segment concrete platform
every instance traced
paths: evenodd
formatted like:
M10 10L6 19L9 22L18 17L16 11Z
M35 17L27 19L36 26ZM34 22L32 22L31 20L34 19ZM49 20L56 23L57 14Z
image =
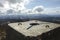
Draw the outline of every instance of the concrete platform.
M60 27L60 24L52 23L39 21L33 20L25 22L21 22L17 23L19 22L15 23L12 23L8 24L10 27L14 29L20 33L21 33L26 36L36 36L40 35L45 32L47 32L54 29L58 27ZM27 30L27 29L30 25L30 23L39 23L39 25L34 26ZM49 25L49 27L46 27L46 25ZM20 24L18 23L22 23L22 25ZM19 24L19 25L18 26L18 24Z

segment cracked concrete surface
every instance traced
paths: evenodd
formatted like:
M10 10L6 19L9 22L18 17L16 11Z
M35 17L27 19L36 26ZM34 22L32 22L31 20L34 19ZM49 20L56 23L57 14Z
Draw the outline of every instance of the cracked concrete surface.
M20 33L21 33L26 36L36 36L40 35L45 32L47 32L54 29L58 27L60 27L60 24L52 23L39 21L34 20L30 20L32 21L22 22L12 23L8 24L9 26ZM38 23L40 24L32 27L28 30L27 29L30 25L30 23ZM49 26L47 29L46 25L50 25ZM22 25L20 24L18 23L22 23ZM19 25L18 26L18 24L19 24Z

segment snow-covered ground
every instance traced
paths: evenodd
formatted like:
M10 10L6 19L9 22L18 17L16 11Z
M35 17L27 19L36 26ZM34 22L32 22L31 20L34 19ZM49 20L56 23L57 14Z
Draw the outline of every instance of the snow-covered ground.
M18 22L23 24L21 25L22 24L18 25L18 23L12 23L8 24L10 27L14 29L20 33L21 33L26 36L35 36L40 35L45 32L52 30L58 27L60 27L60 24L52 23L39 21L33 20L25 22ZM30 23L39 23L39 25L34 26L27 30L28 27L31 26ZM46 27L46 25L49 25L49 27Z

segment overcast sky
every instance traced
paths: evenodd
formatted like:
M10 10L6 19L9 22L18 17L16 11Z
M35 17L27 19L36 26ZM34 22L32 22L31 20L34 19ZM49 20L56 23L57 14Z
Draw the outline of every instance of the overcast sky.
M0 14L19 14L23 13L32 14L39 14L37 13L44 14L53 14L51 13L56 14L60 14L60 0L0 0Z

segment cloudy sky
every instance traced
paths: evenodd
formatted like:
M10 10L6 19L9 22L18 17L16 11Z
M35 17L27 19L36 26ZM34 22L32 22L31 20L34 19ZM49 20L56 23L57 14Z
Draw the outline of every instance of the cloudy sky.
M23 13L28 14L39 14L37 13L44 14L59 14L60 12L60 0L0 0L0 14L19 14Z

